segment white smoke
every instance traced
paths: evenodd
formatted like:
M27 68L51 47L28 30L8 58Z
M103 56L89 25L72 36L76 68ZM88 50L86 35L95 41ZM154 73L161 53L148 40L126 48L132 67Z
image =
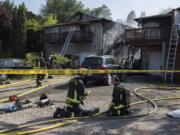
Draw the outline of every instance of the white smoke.
M125 24L130 26L133 27L137 27L138 24L137 23L134 19L136 18L136 14L133 10L128 14Z
M125 29L125 26L124 25L120 23L116 23L111 29L105 32L104 37L104 46L105 48L109 46L111 46L118 40L123 40L122 37L124 33Z

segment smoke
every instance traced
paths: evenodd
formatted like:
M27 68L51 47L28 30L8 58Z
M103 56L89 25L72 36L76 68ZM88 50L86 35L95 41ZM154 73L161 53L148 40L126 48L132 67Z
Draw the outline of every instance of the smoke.
M127 24L125 25L128 25L132 27L137 27L137 23L134 19L136 18L136 13L132 10L128 15L125 23Z
M126 26L120 23L117 23L113 25L111 29L107 30L104 35L104 43L103 41L104 45L104 54L106 54L110 52L111 52L111 51L113 47L116 43L124 41L123 40L123 35L125 31Z
M106 31L104 35L104 54L108 54L111 53L112 50L115 45L119 44L120 47L120 44L118 43L122 43L124 39L125 28L126 29L132 27L137 27L137 22L133 20L136 18L136 13L133 11L132 11L127 15L127 19L124 21L121 19L117 20L119 21L115 23L112 28ZM145 14L144 12L143 14Z
M161 14L166 14L171 11L172 11L172 8L166 8L168 9L163 9L158 13Z

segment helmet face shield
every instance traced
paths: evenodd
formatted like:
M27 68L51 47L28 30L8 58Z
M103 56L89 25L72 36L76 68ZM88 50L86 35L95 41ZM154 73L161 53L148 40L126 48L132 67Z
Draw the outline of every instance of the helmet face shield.
M114 75L112 80L112 84L116 85L114 84L120 84L120 80L118 76L116 75Z

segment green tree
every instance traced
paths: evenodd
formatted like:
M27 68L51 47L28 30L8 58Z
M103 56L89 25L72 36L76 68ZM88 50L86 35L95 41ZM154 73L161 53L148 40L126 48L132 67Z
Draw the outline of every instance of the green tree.
M65 20L72 16L72 15L78 11L82 11L84 10L84 6L81 1L75 0L46 0L46 5L43 6L41 10L41 14L44 18L50 14L53 14L57 16L58 23L59 22L65 22Z
M111 11L106 5L102 5L101 7L95 8L91 10L90 11L90 12L87 10L89 13L91 15L99 17L108 19L112 19L111 14L112 16Z
M12 26L11 41L11 49L17 46L17 39L15 35L16 35L18 31L17 28L17 10L18 10L16 6L13 11L13 15Z
M52 14L50 14L46 16L44 20L43 26L46 26L56 24L58 22L56 18L57 18L56 15Z
M27 29L29 30L30 29L36 31L38 31L39 30L41 26L40 22L35 19L30 19L28 20L27 21Z
M18 11L14 11L13 28L13 34L15 42L14 43L14 57L23 58L25 57L26 49L26 44L27 36L26 38L27 30L27 23L26 12L26 8L24 3L22 3L17 10Z
M5 1L0 0L0 42L1 42L0 46L1 50L0 57L11 57L10 49L11 33L12 24L13 16L13 6L14 6L12 2L9 0L3 0Z
M12 10L10 11L13 11L14 5L14 3L10 0L2 0L1 2L0 0L0 5L4 6L10 9Z

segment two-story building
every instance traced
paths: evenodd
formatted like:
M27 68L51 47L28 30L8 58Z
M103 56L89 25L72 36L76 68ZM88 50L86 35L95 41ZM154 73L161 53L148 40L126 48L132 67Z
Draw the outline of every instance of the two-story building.
M142 52L141 59L141 69L145 69L154 70L166 69L168 52L169 52L170 39L171 37L172 27L175 23L175 25L180 24L180 8L172 10L172 11L165 14L150 16L135 19L138 23L139 29L132 29L126 30L125 36L126 44L130 46L130 47L141 48ZM180 42L179 40L178 45L176 52L176 56L175 67L174 69L180 69ZM159 75L163 77L164 77L164 73L151 73L149 74L155 75ZM176 72L175 77L177 79L179 74L177 73Z
M104 39L104 35L106 31L110 29L114 26L115 22L112 22L114 21L103 18L102 18L91 16L81 12L78 12L65 22L67 23L62 23L45 27L44 28L44 34L43 38L44 46L44 51L47 58L51 53L56 53L60 54L62 50L67 38L72 30L72 34L71 39L65 50L65 55L79 57L79 63L81 63L86 56L91 55L98 55L103 54L104 46L104 42L103 44ZM74 27L75 27L74 32L73 29Z

